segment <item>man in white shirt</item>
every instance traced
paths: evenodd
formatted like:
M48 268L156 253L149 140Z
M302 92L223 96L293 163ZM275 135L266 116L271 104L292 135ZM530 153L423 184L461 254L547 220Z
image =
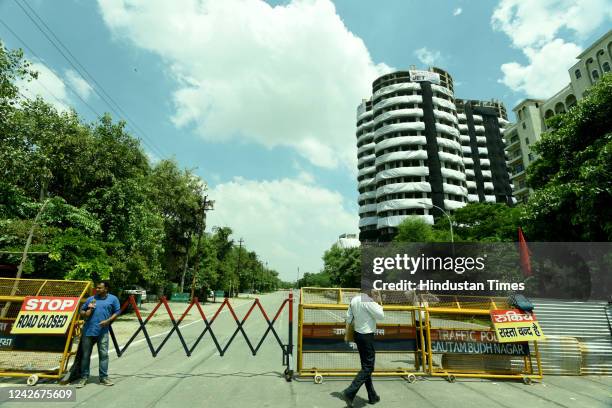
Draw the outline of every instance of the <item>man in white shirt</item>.
M353 322L355 330L354 336L360 356L361 365L361 369L358 373L349 387L342 392L342 397L346 402L349 408L353 406L353 401L360 387L365 384L368 394L368 400L370 404L374 404L380 401L380 398L375 391L372 382L372 374L375 364L375 357L374 338L376 330L376 320L384 320L384 314L382 306L376 301L380 302L380 295L376 292L372 291L371 295L363 293L356 296L351 300L347 314L347 322Z

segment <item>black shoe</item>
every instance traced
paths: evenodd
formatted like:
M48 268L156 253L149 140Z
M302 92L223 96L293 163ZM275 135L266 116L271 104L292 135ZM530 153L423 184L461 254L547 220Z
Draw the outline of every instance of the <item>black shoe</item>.
M343 399L346 403L348 408L353 408L353 399L355 398L351 398L346 392L347 391L342 391L340 394L341 399Z
M375 395L373 398L369 398L368 401L369 404L373 405L379 402L380 402L380 397L379 395Z

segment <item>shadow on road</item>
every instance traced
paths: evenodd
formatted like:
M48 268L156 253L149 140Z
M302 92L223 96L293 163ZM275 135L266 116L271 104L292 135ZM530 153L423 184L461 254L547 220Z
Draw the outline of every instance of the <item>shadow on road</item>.
M363 399L358 396L357 395L353 401L353 407L358 408L364 407L368 406L368 405L367 401ZM329 394L331 395L329 396L340 399L342 402L346 404L343 399L342 396L341 392L333 392Z
M216 373L212 372L204 373L170 373L164 374L144 373L124 375L117 373L113 373L113 378L119 379L122 378L139 378L143 379L166 378L193 378L191 377L210 378L235 377L243 377L247 378L256 377L283 377L283 373L276 371L270 371L268 372L254 373L244 372L222 373Z

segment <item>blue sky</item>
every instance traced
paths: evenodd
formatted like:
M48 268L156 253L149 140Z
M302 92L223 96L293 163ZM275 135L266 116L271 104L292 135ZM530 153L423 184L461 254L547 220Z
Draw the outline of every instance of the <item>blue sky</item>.
M569 81L567 71L576 55L610 28L612 4L610 0L474 1L443 1L435 2L396 0L382 2L310 0L265 3L259 0L189 1L179 2L106 0L73 2L32 1L28 4L130 118L129 124L153 159L174 157L183 167L192 168L209 183L209 197L217 202L207 225L230 225L239 236L286 279L294 279L297 266L302 271L319 271L322 253L344 232L357 232L354 125L355 109L378 74L415 65L422 68L433 63L454 75L456 97L502 100L509 111L524 97L548 98ZM88 78L82 78L40 32L15 1L0 1L0 18L31 48L24 51L41 72L39 84L22 84L25 95L40 94L60 109L71 106L89 121L96 117L77 95L99 113L111 110L92 89L102 90ZM26 47L1 23L0 37L8 48Z

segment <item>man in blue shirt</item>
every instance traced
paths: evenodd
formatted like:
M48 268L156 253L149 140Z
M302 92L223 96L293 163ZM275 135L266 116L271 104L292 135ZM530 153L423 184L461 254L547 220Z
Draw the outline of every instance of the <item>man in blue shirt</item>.
M96 295L88 298L81 308L80 315L86 320L82 328L81 345L82 349L81 372L81 378L75 387L80 388L84 387L88 381L90 365L90 358L94 343L97 344L99 359L99 380L101 385L112 386L113 384L108 378L108 366L109 358L108 354L109 336L109 326L116 318L120 312L120 304L117 297L109 293L110 287L108 281L102 281L96 285Z

